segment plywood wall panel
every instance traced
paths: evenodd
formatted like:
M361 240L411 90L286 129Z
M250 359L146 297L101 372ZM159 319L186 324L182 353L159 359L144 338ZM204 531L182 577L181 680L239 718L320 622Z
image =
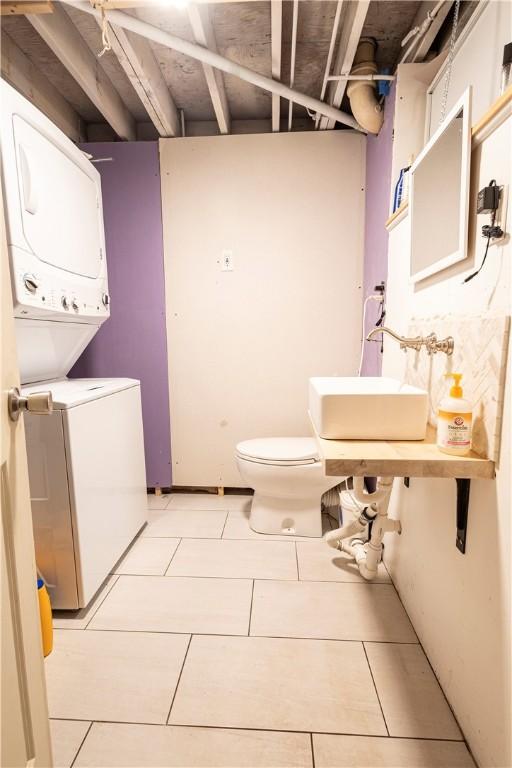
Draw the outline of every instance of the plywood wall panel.
M357 369L360 339L364 209L365 138L349 131L315 133L273 134L164 140L160 141L173 463L174 485L241 486L233 454L239 440L265 436L309 435L307 404L308 378L313 375L354 375ZM220 270L223 250L233 251L234 271Z

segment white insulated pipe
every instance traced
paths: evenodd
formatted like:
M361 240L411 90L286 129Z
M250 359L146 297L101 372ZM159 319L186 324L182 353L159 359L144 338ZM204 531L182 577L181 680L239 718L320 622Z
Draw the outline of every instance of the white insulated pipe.
M360 539L354 539L342 542L342 549L354 558L361 574L366 580L372 580L376 577L382 553L382 544L385 533L390 532L401 533L401 525L398 520L390 519L387 514L394 477L380 477L377 484L377 490L373 493L367 493L364 489L364 478L354 477L354 495L357 500L365 505L369 503L376 506L377 510L373 520L370 541L366 542Z
M365 75L354 75L350 74L348 75L329 76L327 79L329 81L338 81L342 80L351 81L393 81L396 79L394 75L369 74Z
M368 493L365 489L363 477L353 477L353 494L357 501L364 505L377 504L381 504L389 495L393 482L393 478L381 478L379 479L376 492Z
M439 0L433 10L428 12L426 17L421 25L417 26L409 31L401 43L402 49L412 37L412 42L401 57L399 63L407 62L410 52L419 44L433 22L439 11L447 0Z
M311 111L319 113L359 131L365 131L354 117L338 109L315 98L301 93L277 81L260 74L244 66L230 60L196 43L192 43L118 10L107 10L105 15L109 23L123 28L147 38L159 44L177 51L210 66L237 77L263 89L302 106ZM101 12L97 10L86 1L63 0L66 4L91 15L101 20Z

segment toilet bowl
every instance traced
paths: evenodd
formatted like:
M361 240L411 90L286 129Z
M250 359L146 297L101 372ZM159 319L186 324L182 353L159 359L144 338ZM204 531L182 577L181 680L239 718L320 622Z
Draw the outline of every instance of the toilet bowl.
M240 474L246 486L254 489L249 522L251 528L258 533L315 537L322 537L321 497L328 490L342 481L344 477L326 477L314 438L298 437L292 438L263 438L244 441L236 446L236 459Z

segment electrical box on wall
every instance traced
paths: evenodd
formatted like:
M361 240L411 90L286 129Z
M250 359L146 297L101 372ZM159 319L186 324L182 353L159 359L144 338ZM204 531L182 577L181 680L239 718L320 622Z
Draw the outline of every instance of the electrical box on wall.
M233 271L234 267L234 256L232 250L225 250L222 252L221 263L221 271Z

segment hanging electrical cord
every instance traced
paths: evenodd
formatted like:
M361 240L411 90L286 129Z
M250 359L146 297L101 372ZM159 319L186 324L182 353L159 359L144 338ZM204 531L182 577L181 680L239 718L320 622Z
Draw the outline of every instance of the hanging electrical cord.
M358 376L361 376L364 358L366 329L366 322L367 306L370 301L375 301L380 303L380 310L381 308L380 316L375 324L376 328L382 324L385 316L385 297L384 295L385 287L383 283L379 285L374 287L380 293L376 294L372 294L366 297L363 306L362 331L361 350L358 371Z
M491 223L482 227L482 235L486 240L486 245L483 259L480 268L465 278L463 283L467 283L477 276L481 271L485 264L492 239L497 239L503 237L504 233L500 226L496 225L496 215L499 204L500 192L495 179L492 179L487 187L479 193L479 197L483 196L482 208L477 210L477 212L491 213ZM484 205L492 206L491 210Z
M112 50L109 33L109 24L106 15L104 4L104 0L96 0L98 1L93 3L93 7L101 12L101 32L103 48L98 54L98 58L100 58L107 52Z
M440 124L444 121L445 117L452 68L454 55L454 50L457 33L460 4L460 0L456 0L454 10L453 22L452 26L447 63L447 67L445 75L440 117Z

